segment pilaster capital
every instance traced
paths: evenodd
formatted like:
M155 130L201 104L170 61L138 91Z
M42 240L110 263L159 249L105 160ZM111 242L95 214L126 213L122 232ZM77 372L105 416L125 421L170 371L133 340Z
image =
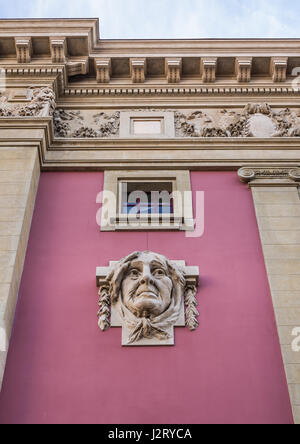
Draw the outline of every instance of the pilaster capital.
M250 187L261 186L265 187L280 186L300 186L300 167L297 165L282 166L274 165L270 165L266 166L245 166L241 168L238 172L239 179L244 183L248 183Z

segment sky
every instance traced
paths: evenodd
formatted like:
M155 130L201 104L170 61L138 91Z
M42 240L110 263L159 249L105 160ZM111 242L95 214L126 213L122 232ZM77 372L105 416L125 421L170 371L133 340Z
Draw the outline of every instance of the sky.
M299 21L300 11L300 0L154 0L11 0L0 0L0 18L100 18L100 37L104 39L137 39L190 38L291 38L300 37Z

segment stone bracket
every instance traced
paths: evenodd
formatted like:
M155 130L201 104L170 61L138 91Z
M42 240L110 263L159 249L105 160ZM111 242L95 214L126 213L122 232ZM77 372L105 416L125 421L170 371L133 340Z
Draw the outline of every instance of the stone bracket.
M144 83L146 78L146 74L147 64L146 58L132 58L134 59L130 59L130 72L131 78L133 83Z
M208 58L201 59L201 65L200 70L202 74L202 79L203 83L211 83L215 82L216 78L217 62L217 58L215 57L206 57Z
M32 52L32 41L31 37L22 37L20 38L15 38L15 43L17 58L17 62L20 63L29 63L31 62Z
M271 60L271 74L273 82L286 82L287 72L288 57L273 57Z
M89 68L88 61L88 57L85 57L87 58L81 60L75 61L69 61L66 66L67 68L67 73L68 77L70 77L78 75L86 75L88 72Z
M239 57L237 58L236 59L235 65L237 80L239 82L250 82L251 80L252 61L252 57Z
M96 58L95 61L96 77L97 83L109 83L110 81L111 76L112 72L111 58Z
M67 51L66 38L59 38L61 39L54 38L50 38L50 45L52 62L55 63L65 63Z
M182 58L166 58L165 63L166 74L168 83L179 83L181 79L182 67Z

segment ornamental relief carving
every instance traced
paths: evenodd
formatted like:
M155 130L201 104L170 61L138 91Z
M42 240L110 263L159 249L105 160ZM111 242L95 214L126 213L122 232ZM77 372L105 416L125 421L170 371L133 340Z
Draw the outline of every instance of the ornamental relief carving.
M112 327L122 327L122 345L127 346L152 345L174 345L174 326L186 326L192 331L199 327L196 295L198 286L199 272L197 267L186 267L184 261L170 261L165 256L149 251L145 252L135 252L117 262L113 262L109 268L101 267L97 269L97 284L99 288L99 301L98 324L101 330L105 331Z
M29 89L29 98L26 104L16 103L11 103L6 95L0 97L0 117L43 117L52 116L55 110L56 103L55 100L55 93L51 88L47 87L43 87L37 88L33 87Z
M242 110L221 109L199 110L187 111L189 110L176 111L168 109L160 110L162 112L174 112L176 136L182 138L189 137L193 138L220 137L245 138L252 137L264 138L281 137L300 137L300 114L298 110L286 108L274 111L268 103L257 104L249 103ZM120 138L120 111L109 111L96 113L86 110L81 111L57 109L53 117L55 133L55 137L84 138ZM133 112L145 112L145 116L151 111L157 111L157 109L143 109L129 110Z
M256 137L261 138L284 137L300 137L300 110L287 108L274 111L268 103L255 104L250 102L242 110L222 109L188 110L173 111L169 109L159 110L163 112L170 112L174 113L176 137L187 138L225 137L240 138ZM120 121L121 111L112 111L68 110L56 108L55 95L54 91L48 87L30 87L28 91L28 99L22 103L16 103L16 101L10 101L6 95L0 96L0 117L44 117L53 116L54 132L55 137L66 138L120 138ZM151 111L157 111L157 109L143 108L129 111L134 112L145 112L145 116Z
M82 138L95 138L116 137L119 135L120 121L120 112L99 112L95 114L85 113L82 111L69 111L61 109L56 109L53 116L54 130L55 137Z
M261 138L280 137L300 137L300 112L288 108L275 112L268 103L258 104L248 103L243 110L239 112L225 109L212 111L196 111L189 113L175 113L176 129L176 135L179 137L257 137Z

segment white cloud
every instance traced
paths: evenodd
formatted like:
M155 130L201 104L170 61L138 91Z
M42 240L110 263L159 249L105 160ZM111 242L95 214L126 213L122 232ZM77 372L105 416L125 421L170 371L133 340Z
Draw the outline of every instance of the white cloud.
M281 0L140 0L33 0L26 3L25 9L23 0L12 0L8 3L4 0L0 0L2 17L8 17L21 16L37 18L71 18L100 17L100 30L102 38L199 38L204 37L215 38L286 37L297 37L299 33L297 19L300 12L300 3L296 0L287 1Z

